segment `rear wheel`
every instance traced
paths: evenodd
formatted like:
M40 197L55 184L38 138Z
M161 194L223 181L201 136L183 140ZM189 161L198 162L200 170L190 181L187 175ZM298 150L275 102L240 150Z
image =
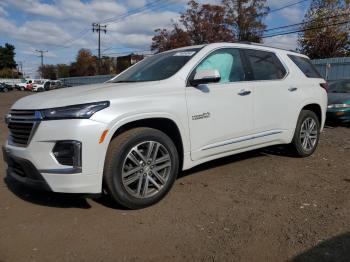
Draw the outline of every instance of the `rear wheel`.
M320 135L320 124L317 115L312 111L307 110L303 110L300 115L298 121L297 125L293 139L292 144L291 144L294 151L297 155L301 157L305 157L309 156L313 154L317 147Z
M179 163L177 150L171 139L165 134L159 130L148 128L136 128L125 132L113 139L110 144L107 153L104 171L104 180L106 188L115 201L128 208L133 209L143 208L154 204L162 199L168 192L172 186L177 176Z
M5 93L9 91L7 88L4 88L3 90Z

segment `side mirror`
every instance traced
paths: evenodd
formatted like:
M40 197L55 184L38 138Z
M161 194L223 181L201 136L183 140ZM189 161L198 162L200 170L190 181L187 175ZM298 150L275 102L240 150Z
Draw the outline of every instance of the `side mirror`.
M219 71L215 69L207 69L209 70L204 70L198 71L196 72L194 77L191 81L190 79L190 84L195 87L201 84L216 83L220 81L221 79L221 77Z

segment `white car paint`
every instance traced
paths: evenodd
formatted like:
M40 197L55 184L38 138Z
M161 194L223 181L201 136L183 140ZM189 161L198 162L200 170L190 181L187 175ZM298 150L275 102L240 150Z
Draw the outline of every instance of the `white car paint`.
M35 110L110 100L110 107L96 113L89 119L80 119L45 121L41 122L27 147L16 146L7 141L5 147L7 152L14 156L30 160L38 170L64 170L68 167L59 164L51 152L57 140L77 140L82 142L82 172L73 174L42 172L42 175L53 191L58 192L83 193L100 193L102 189L102 181L104 162L108 146L115 132L125 124L138 120L153 118L165 118L173 121L180 131L183 149L183 171L207 161L254 149L277 144L287 144L291 142L299 115L303 107L310 104L318 104L322 111L322 129L324 125L327 103L327 92L318 85L325 80L307 78L293 62L288 58L288 54L303 56L292 52L257 45L222 43L205 46L183 67L174 75L166 80L136 83L108 83L56 90L22 98L13 105L12 110ZM274 52L283 63L288 73L285 78L279 80L238 82L222 84L207 84L207 92L187 85L187 78L196 65L211 52L221 48L246 48ZM102 144L97 143L104 130L108 130L107 136ZM247 96L238 95L242 90L252 92ZM291 92L291 88L296 90Z

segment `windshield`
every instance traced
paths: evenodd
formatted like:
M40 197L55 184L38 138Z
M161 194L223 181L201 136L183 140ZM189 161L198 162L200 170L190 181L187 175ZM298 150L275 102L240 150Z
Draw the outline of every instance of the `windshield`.
M182 68L200 49L198 48L193 48L180 51L172 51L158 54L151 57L145 59L138 63L134 66L126 71L122 73L116 78L110 81L115 83L128 82L133 82L156 81L163 80L168 78L172 76Z
M348 81L341 81L335 82L331 84L330 84L329 88L329 92L332 93L350 93L350 80Z

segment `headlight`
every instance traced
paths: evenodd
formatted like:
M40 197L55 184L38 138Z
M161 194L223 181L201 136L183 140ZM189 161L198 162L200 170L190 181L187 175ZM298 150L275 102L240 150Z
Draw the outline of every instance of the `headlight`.
M328 105L328 108L350 108L350 104L330 104L332 105Z
M43 120L47 120L70 119L89 119L92 115L101 110L105 108L109 107L110 103L109 101L103 101L105 102L100 102L84 104L61 107L57 108L45 109L41 111L43 119Z

